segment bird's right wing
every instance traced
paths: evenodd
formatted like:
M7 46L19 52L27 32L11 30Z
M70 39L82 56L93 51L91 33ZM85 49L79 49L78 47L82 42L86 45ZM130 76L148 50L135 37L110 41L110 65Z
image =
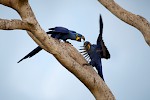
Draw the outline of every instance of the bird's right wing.
M102 38L103 28L103 23L101 15L100 14L99 21L99 35L97 39L97 45L101 45Z
M109 59L110 58L110 54L108 50L103 41L102 39L101 43L102 51L100 52L101 58Z
M36 54L43 49L39 46L36 48L24 57L20 60L16 63L18 63L27 58L30 58Z
M107 51L107 47L106 47L104 42L103 39L102 35L103 31L103 21L101 16L100 14L99 23L99 35L97 41L97 45L100 45L102 50L101 49L101 53L100 51L101 58L109 59L110 58L110 54L108 50Z

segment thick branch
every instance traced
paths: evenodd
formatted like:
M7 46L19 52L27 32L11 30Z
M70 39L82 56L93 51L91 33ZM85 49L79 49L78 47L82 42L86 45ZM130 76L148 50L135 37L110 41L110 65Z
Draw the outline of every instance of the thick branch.
M27 31L30 37L32 37L33 40L39 45L43 48L46 49L46 47L40 42L42 41L40 41L36 38L38 37L33 34L36 30L41 30L42 29L36 26L39 26L38 22L36 21L38 20L36 20L31 8L30 7L28 3L28 0L0 0L0 4L5 5L3 6L7 6L17 11L23 20L24 21L34 25L34 27L33 25L31 29L30 27L30 31ZM44 33L45 33L44 31L40 32L42 31L39 32ZM25 11L25 15L24 13Z
M33 31L32 32L35 30L31 30L34 26L34 25L24 20L22 21L23 20L14 19L10 20L4 19L0 19L0 29L3 30L16 30L17 29L26 30L33 39L34 40L44 48L44 47L40 41L29 31Z
M114 2L114 0L97 0L104 6L112 13L120 19L128 24L132 25L133 26L139 30L143 35L145 39L145 40L150 47L150 23L144 18L138 15L132 14L131 12L127 11Z
M0 19L0 29L7 30L12 30L16 29L29 30L32 26L33 25L25 21L14 19L10 20L4 19Z

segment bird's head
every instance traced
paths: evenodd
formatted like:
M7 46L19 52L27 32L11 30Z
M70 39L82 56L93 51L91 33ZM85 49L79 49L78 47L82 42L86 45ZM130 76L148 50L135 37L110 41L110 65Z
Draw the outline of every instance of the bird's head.
M78 33L76 33L76 41L82 42L81 41L82 38L84 42L85 41L85 37L82 35Z
M91 46L91 43L88 41L84 42L84 48L87 52L90 48Z

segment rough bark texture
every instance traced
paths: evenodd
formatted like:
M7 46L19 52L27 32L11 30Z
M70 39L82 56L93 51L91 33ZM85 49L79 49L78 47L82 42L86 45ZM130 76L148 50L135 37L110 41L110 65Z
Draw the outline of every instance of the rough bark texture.
M17 11L20 16L21 16L22 20L12 20L0 19L0 29L7 30L19 29L26 30L32 39L40 46L48 52L54 55L54 56L61 64L78 78L91 92L94 96L95 96L96 100L114 100L115 98L105 83L94 70L93 68L85 65L84 67L83 64L87 63L86 61L80 53L72 46L70 44L64 43L59 42L59 41L52 38L47 35L40 26L36 19L28 2L28 0L0 0L0 4L10 7Z
M117 17L128 24L129 24L134 27L138 29L143 35L145 39L145 40L150 47L150 24L146 19L139 15L132 14L132 13L127 11L114 2L114 0L97 0L103 5L112 13Z

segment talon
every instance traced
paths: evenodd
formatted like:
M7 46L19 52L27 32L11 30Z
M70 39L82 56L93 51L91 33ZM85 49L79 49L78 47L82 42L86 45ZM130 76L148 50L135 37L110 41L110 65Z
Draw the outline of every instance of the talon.
M85 66L90 66L90 64L86 63L81 65Z

